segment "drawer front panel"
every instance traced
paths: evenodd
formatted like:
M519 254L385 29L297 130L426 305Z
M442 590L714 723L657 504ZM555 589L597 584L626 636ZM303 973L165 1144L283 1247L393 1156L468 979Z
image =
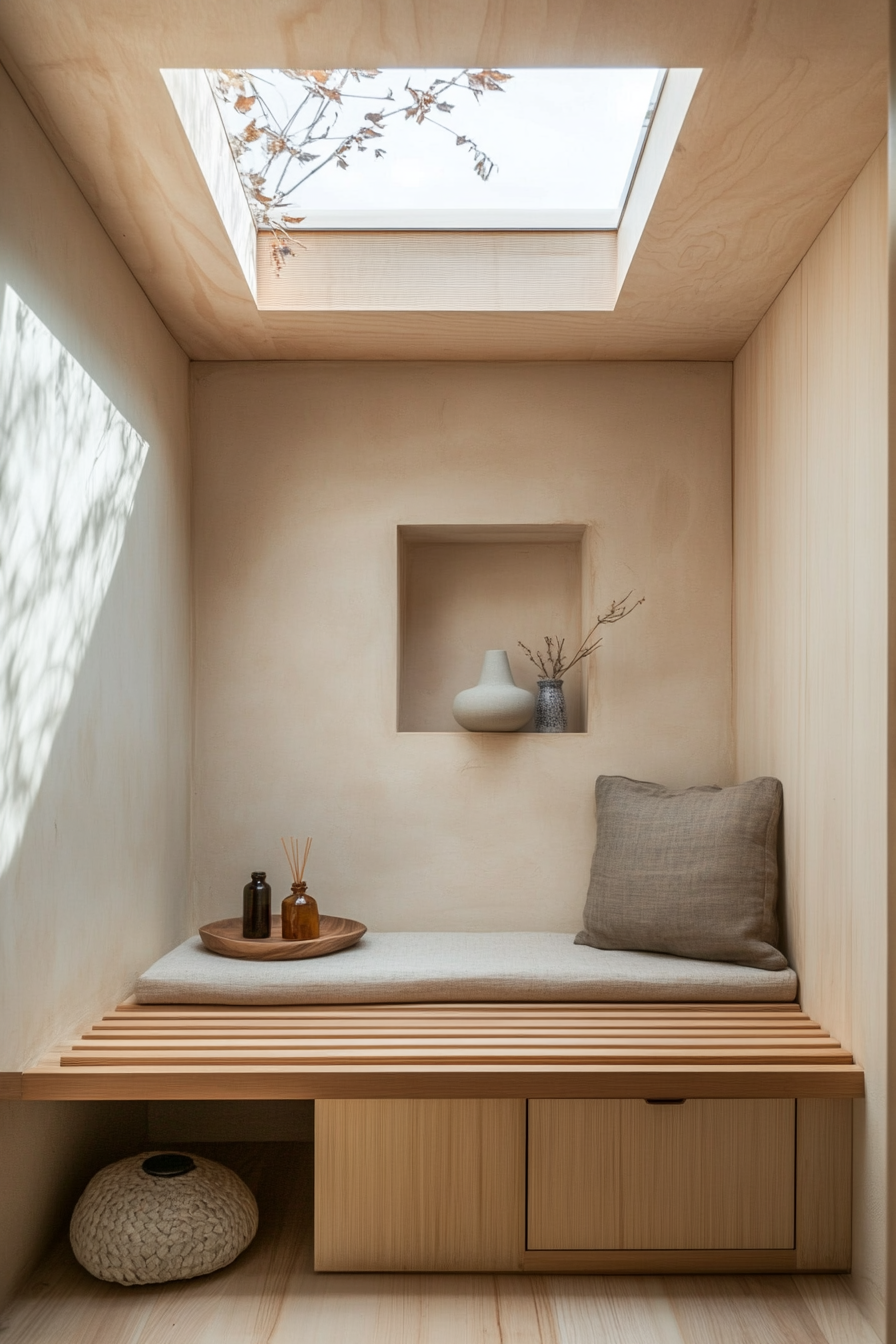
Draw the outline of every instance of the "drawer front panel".
M520 1269L524 1238L526 1102L520 1099L378 1100L317 1100L315 1110L315 1268L319 1270L382 1271L488 1271Z
M650 1104L642 1100L548 1100L528 1102L528 1250L769 1249L794 1247L795 1102L790 1099L690 1099L681 1104Z

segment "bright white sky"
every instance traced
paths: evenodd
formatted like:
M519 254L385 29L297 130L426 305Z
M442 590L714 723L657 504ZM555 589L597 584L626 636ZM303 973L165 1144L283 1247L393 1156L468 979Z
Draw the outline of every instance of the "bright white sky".
M447 97L455 110L436 117L457 132L474 140L498 165L486 183L474 173L474 156L447 131L430 124L419 125L399 115L386 119L384 139L370 142L387 150L386 157L375 159L372 148L363 154L349 153L349 171L329 163L292 197L289 212L377 210L602 210L619 208L659 71L655 69L585 69L515 70L500 92L486 92L479 101L463 88L452 89ZM393 90L397 107L406 99L405 81L419 89L428 87L434 78L457 71L389 69L372 81L348 82L344 92L363 96L345 101L337 132L345 135L362 125L365 112L379 106L368 95ZM278 71L253 71L253 76L269 82L265 96L284 121L301 93L301 86ZM224 104L221 111L229 131L243 130L256 109L246 117ZM267 186L272 188L281 169L276 166ZM262 166L263 154L251 166Z

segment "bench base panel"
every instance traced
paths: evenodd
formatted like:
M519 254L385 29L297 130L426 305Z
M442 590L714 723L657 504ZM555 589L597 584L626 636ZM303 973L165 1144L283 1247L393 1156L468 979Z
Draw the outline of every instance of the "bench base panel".
M541 1101L469 1098L318 1101L315 1124L315 1269L345 1272L510 1272L609 1274L846 1272L850 1266L852 1106L848 1099L689 1101L657 1107L644 1099Z

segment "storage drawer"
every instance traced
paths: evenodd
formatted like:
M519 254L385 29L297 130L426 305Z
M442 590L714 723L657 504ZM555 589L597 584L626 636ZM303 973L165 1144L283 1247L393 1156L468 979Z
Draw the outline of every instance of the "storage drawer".
M472 1099L393 1099L318 1100L315 1107L315 1269L320 1270L365 1271L519 1271L524 1241L526 1102L521 1099Z
M529 1250L742 1249L792 1248L794 1244L795 1104L792 1099L691 1099L678 1104L657 1104L638 1099L529 1100L528 1107L528 1176L527 1245Z

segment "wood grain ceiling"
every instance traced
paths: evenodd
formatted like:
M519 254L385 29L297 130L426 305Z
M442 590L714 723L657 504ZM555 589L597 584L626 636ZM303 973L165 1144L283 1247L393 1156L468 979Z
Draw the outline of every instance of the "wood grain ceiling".
M179 343L195 359L730 359L737 353L882 138L887 126L887 9L881 0L626 0L254 0L5 0L0 13L0 58L132 271ZM702 65L704 74L615 311L578 313L261 312L252 299L160 76L164 67L444 65Z

